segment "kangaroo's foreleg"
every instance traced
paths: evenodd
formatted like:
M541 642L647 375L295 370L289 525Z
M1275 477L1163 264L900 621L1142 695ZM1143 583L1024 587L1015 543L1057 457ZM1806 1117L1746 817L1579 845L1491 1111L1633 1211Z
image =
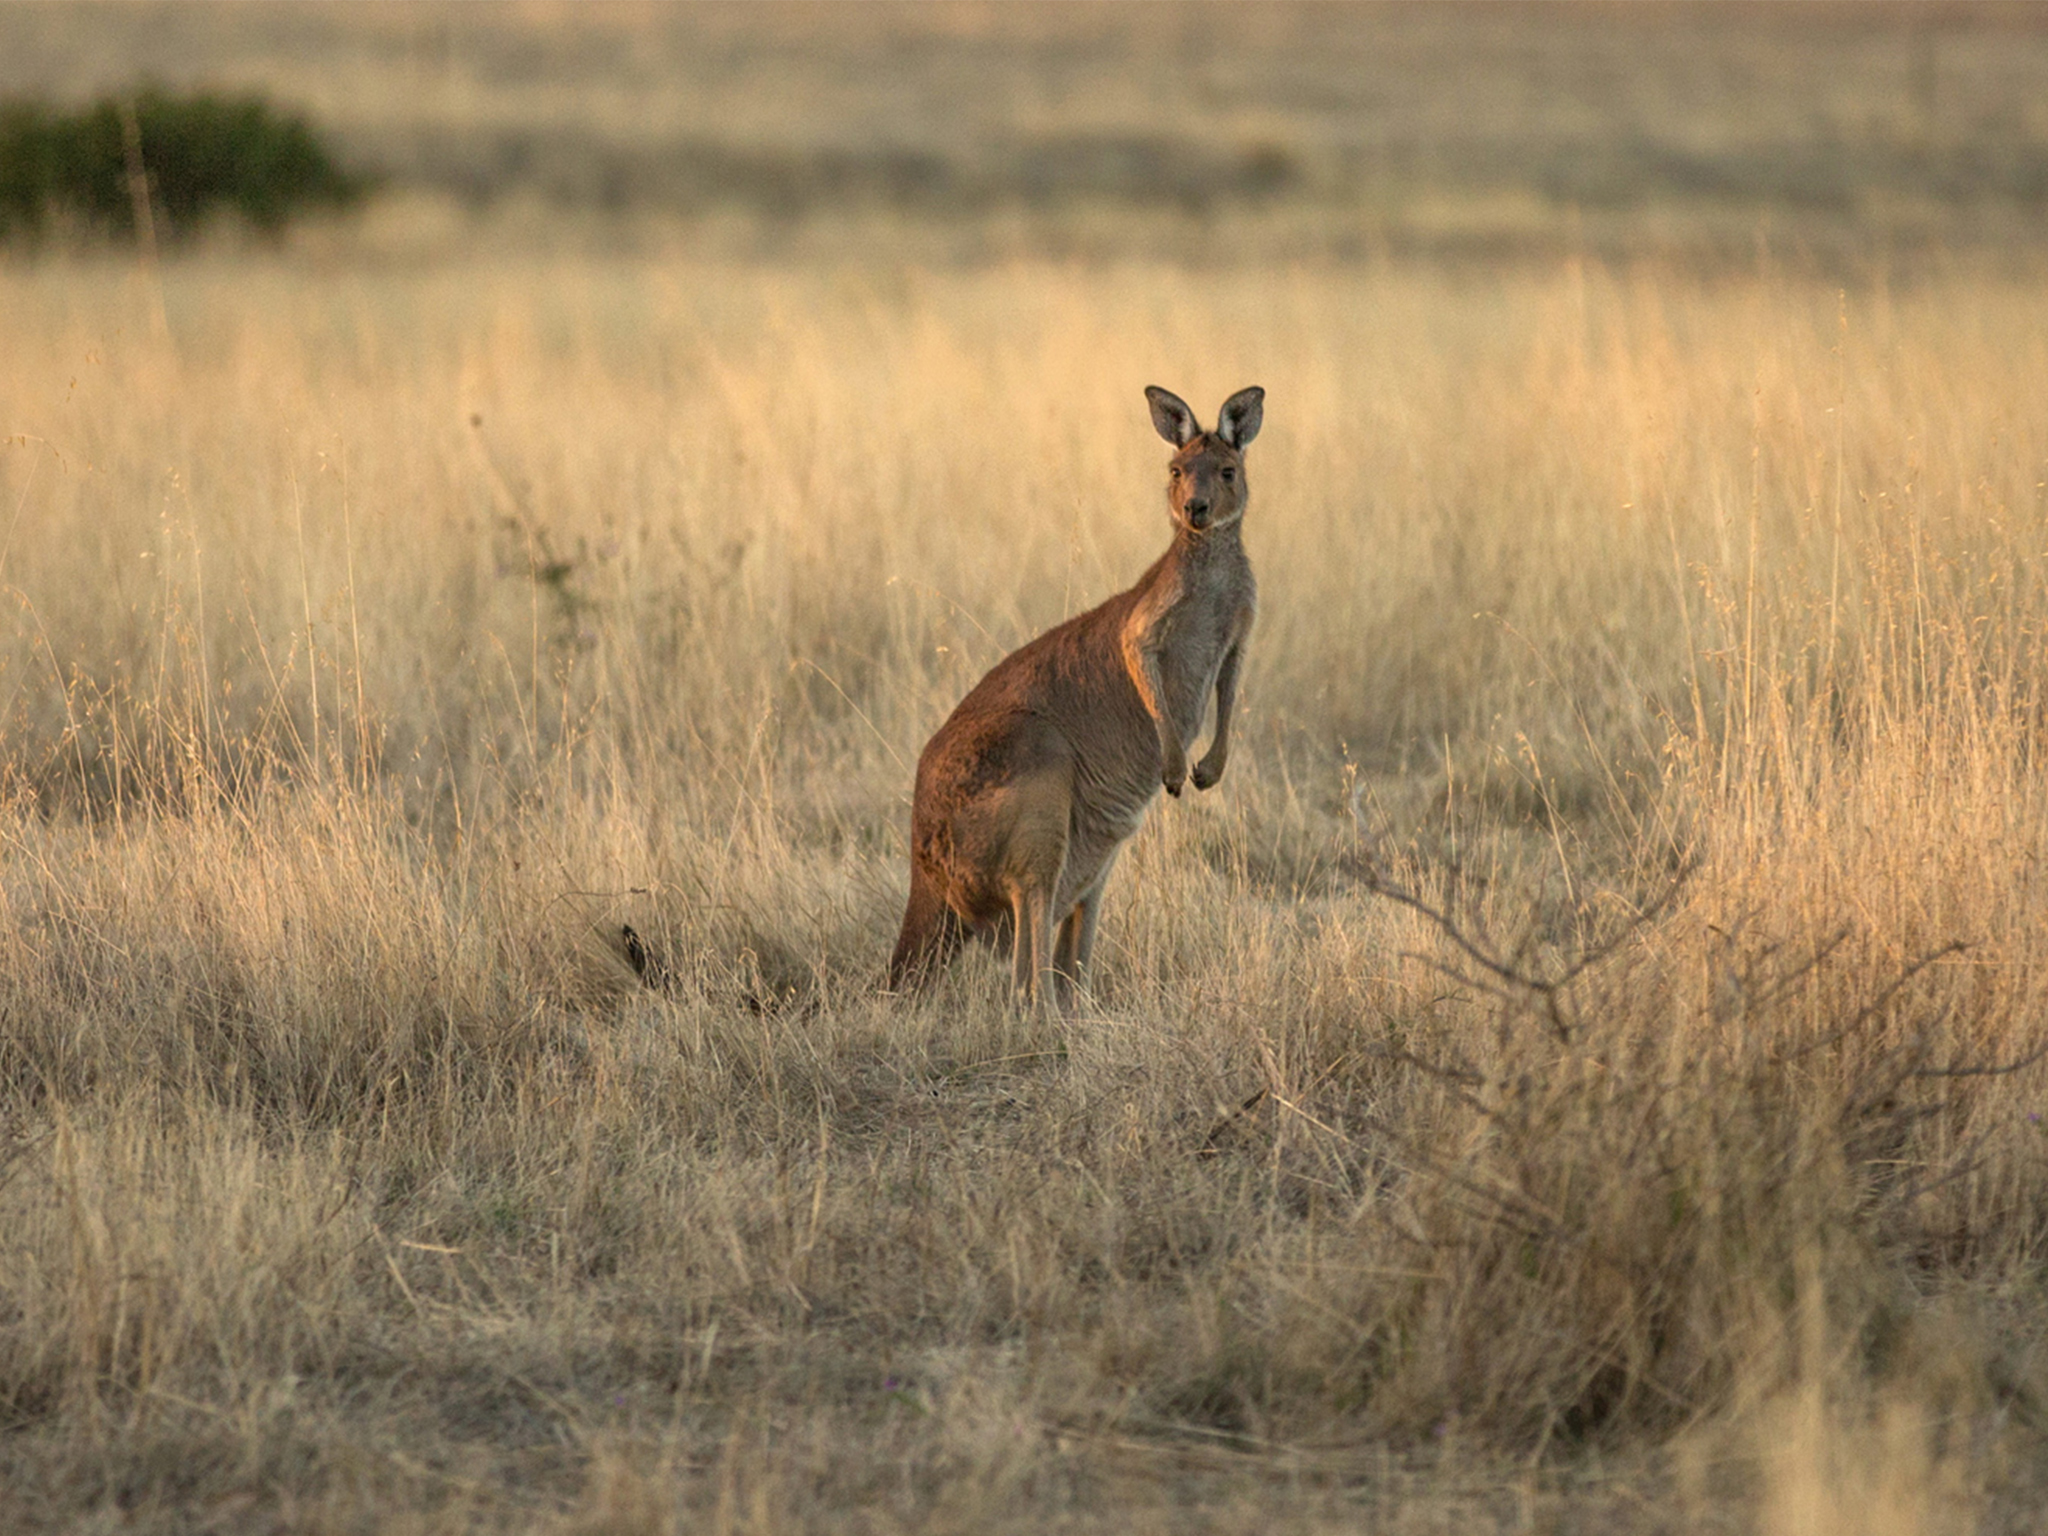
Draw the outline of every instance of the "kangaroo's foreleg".
M1192 780L1197 790L1206 790L1221 780L1228 756L1230 727L1244 646L1241 638L1225 653L1218 671L1216 686L1216 714L1214 730L1208 751L1192 771Z

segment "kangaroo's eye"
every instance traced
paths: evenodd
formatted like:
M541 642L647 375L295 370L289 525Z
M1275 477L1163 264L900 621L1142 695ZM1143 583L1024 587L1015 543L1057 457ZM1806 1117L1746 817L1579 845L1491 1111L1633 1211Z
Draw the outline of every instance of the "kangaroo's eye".
M1226 483L1233 483L1235 479L1235 472L1233 468L1225 467L1220 470L1220 477Z
M1181 478L1182 474L1182 469L1176 465L1170 467L1169 473L1171 478L1177 480Z

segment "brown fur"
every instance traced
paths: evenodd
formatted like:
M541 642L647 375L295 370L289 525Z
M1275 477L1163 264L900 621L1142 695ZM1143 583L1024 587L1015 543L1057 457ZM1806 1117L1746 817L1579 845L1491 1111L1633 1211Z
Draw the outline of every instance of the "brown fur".
M1261 425L1263 390L1246 389L1225 402L1216 431L1203 432L1183 401L1157 388L1148 390L1155 426L1176 448L1168 470L1174 542L1132 588L1041 635L999 662L967 695L924 748L917 769L911 841L911 893L889 974L892 988L920 985L971 936L1012 943L1013 985L1024 998L1045 1002L1048 976L1062 1009L1071 1009L1092 953L1103 888L1114 861L1161 785L1176 797L1190 776L1199 791L1217 783L1225 768L1236 683L1256 609L1256 586L1238 534L1248 495L1242 452ZM1188 755L1202 727L1212 689L1217 703L1210 749L1189 773Z

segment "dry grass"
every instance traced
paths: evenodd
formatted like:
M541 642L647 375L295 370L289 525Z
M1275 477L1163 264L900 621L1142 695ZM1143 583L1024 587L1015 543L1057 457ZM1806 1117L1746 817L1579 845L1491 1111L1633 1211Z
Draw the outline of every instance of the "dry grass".
M1986 1074L2042 1048L2040 677L2048 309L2039 284L1970 270L1850 293L1774 270L1702 280L1651 267L1012 268L944 273L482 257L420 270L198 257L166 271L167 343L125 266L76 262L0 270L6 807L0 841L0 1480L13 1528L274 1529L1757 1529L1784 1532L2020 1528L2041 1486L2042 1068ZM1248 534L1265 601L1233 773L1216 793L1158 810L1115 879L1096 1009L1071 1028L1013 1018L985 962L914 1007L875 994L901 896L908 762L962 689L1007 646L1128 581L1164 539L1159 461L1138 388L1156 379L1212 407L1246 381L1270 389ZM645 988L620 958L621 923L648 937L664 986Z

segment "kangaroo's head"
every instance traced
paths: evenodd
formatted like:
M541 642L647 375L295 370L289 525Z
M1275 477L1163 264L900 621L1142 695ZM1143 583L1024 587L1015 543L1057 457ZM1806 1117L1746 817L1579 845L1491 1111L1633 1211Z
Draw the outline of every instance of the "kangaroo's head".
M1198 535L1235 524L1242 516L1249 498L1242 454L1261 427L1264 389L1254 386L1238 391L1222 405L1215 430L1204 433L1189 406L1169 391L1153 386L1146 389L1153 422L1160 435L1177 448L1169 465L1168 500L1176 525Z

